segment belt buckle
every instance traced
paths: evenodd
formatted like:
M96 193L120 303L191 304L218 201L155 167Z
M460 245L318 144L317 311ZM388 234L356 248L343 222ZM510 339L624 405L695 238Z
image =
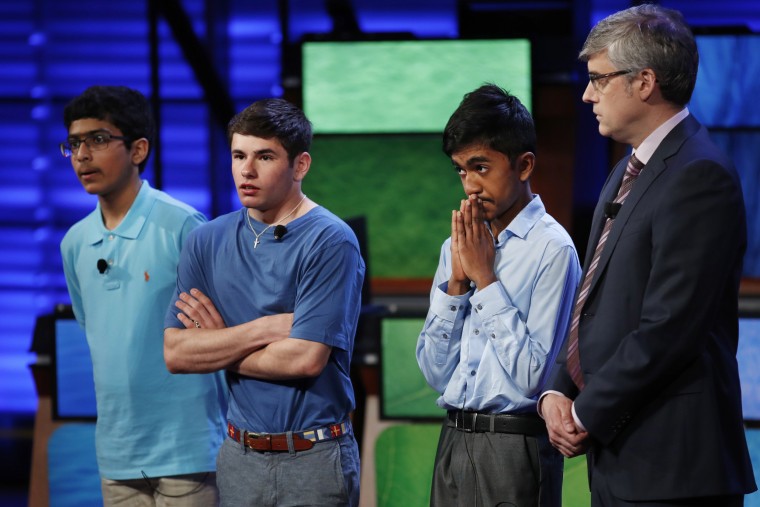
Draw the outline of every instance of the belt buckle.
M244 446L254 450L261 451L272 451L272 443L271 434L260 434L246 431L244 434ZM258 449L252 445L248 445L249 439L259 442L265 443L266 447L262 449Z
M455 419L455 429L465 432L473 432L475 426L475 422L477 418L477 413L473 413L473 418L472 425L468 428L465 423L465 411L459 411ZM461 418L461 427L460 424L460 416Z

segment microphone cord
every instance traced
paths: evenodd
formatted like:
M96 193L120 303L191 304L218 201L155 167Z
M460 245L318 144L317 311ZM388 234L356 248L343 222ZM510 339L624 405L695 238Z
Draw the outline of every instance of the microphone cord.
M474 475L475 481L475 501L474 505L477 507L480 505L479 498L479 480L476 466L474 462L474 459L468 445L467 436L467 432L464 432L463 439L466 453ZM464 414L466 403L466 390L467 388L465 384L465 389L462 412L463 422L464 420Z
M254 250L258 247L260 240L264 233L272 227L275 227L275 239L281 239L287 231L287 229L279 224L294 214L298 209L306 198L305 194L295 207L290 212L275 223L267 225L260 233L257 233L253 227L247 207L244 211L247 225L255 236L255 240L253 246ZM286 230L283 232L277 227L281 227ZM281 235L277 233L281 231Z

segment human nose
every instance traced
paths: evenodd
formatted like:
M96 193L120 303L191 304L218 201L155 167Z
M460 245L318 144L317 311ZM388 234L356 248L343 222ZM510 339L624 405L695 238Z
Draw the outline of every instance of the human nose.
M589 80L582 96L583 102L588 103L594 102L598 98L598 94L591 81Z
M243 161L240 168L241 176L245 178L251 178L255 176L255 170L254 165L252 161Z
M463 179L463 184L464 190L466 195L470 195L477 194L482 190L479 180L478 175L475 173L467 172Z
M72 157L79 160L89 158L91 154L90 147L83 139L76 148L72 147L71 149L72 153Z

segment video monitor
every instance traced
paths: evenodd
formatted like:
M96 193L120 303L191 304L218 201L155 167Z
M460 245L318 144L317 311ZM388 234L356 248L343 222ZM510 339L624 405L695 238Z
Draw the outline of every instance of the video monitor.
M371 278L370 265L368 254L368 245L366 216L354 216L344 219L356 236L360 251L360 253L365 265L365 275L362 287L361 294L362 310L371 303L371 286L370 282Z
M696 36L700 59L697 79L693 95L688 107L698 120L709 128L760 128L760 107L750 107L755 99L760 93L760 61L757 57L760 52L760 34L716 34Z
M760 368L757 367L760 363L760 310L753 312L745 312L740 315L739 322L739 340L737 354L737 358L741 383L743 414L745 421L756 427L760 426Z
M425 321L425 317L405 317L389 315L382 318L381 325L380 366L381 374L380 384L381 412L381 419L417 419L441 421L446 412L435 404L439 396L427 383L418 366L415 353L417 340Z
M309 197L341 217L365 216L369 264L372 278L397 279L432 278L436 268L442 243L451 233L451 209L459 209L460 199L465 197L460 179L449 160L441 151L441 136L432 134L397 135L316 135L310 151L313 160L308 178L304 179L303 188Z
M501 86L515 95L530 109L531 105L531 47L528 39L501 39L497 40L420 40L333 42L303 42L302 47L302 90L304 111L313 123L315 133L440 133L465 94L488 82Z
M92 362L88 345L84 331L74 318L57 317L55 321L55 326L52 355L53 379L53 386L51 399L53 407L53 419L60 420L71 420L92 421L96 420L96 404Z
M728 154L738 170L743 187L747 219L748 243L743 266L743 277L760 278L760 197L757 164L757 147L760 143L760 108L754 104L760 94L760 61L757 57L760 52L760 34L742 33L724 33L695 36L700 56L696 86L688 107L691 113L710 130L712 140Z

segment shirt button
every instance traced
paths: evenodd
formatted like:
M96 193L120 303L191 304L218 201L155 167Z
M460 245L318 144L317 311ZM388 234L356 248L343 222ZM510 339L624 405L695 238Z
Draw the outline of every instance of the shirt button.
M444 333L443 336L444 339L448 339L449 338L448 334Z
M495 334L492 333L490 336L493 340L494 339L496 338Z
M476 375L476 371L474 370L473 370L470 372L471 376L475 376Z
M108 237L108 238L110 241L114 240L115 236L112 234L111 233Z
M456 311L457 310L456 306L452 306L454 305L450 306L450 310L452 311Z
M475 335L478 335L479 334L479 330L477 329L475 329L474 332Z
M480 304L478 304L477 307L478 310L482 310L482 305Z

